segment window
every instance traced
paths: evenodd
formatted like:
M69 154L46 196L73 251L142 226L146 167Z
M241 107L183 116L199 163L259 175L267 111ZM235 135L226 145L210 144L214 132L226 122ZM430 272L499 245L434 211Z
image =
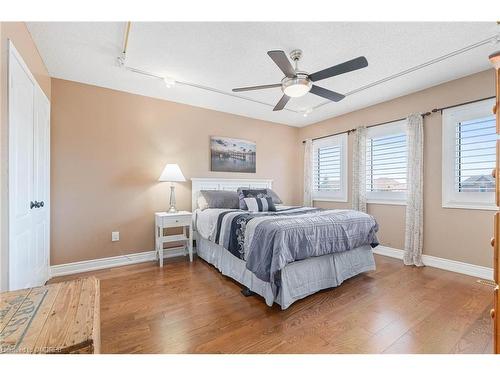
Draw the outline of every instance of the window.
M314 200L347 202L347 133L313 141L313 163L312 172L313 186L312 191Z
M372 203L406 204L407 176L407 146L406 121L402 120L385 125L374 127L367 130L366 161L366 182L367 202Z
M494 100L488 100L443 110L443 154L442 175L443 181L442 206L452 208L491 209L495 207L494 201L495 181L491 174L492 170L495 166L496 135L495 118L491 113L491 109L494 104Z

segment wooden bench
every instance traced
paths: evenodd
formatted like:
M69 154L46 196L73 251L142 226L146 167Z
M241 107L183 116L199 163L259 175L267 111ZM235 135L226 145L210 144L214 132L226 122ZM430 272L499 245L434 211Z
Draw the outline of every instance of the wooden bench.
M100 353L100 293L99 280L94 277L89 277L66 282L58 283L34 288L8 292L0 294L0 353Z

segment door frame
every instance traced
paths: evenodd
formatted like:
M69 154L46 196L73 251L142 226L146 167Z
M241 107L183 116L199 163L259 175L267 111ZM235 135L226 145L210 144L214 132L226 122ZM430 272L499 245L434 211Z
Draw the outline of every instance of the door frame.
M7 77L7 115L8 123L7 127L8 135L8 173L6 173L7 179L7 194L8 198L6 203L8 212L7 216L6 231L7 238L4 243L8 244L7 250L2 253L2 268L6 271L6 275L4 281L7 285L2 285L1 290L10 290L10 265L11 253L12 249L11 242L12 225L11 225L13 213L11 209L11 196L12 182L10 178L10 171L13 170L12 149L12 142L10 129L12 112L10 110L10 65L11 59L15 58L34 85L34 91L39 90L43 95L48 103L49 137L49 150L48 165L49 174L48 178L49 184L47 193L49 198L48 201L48 237L47 274L50 279L50 246L51 238L50 234L51 230L50 225L51 220L50 201L50 133L50 100L40 86L28 67L20 53L19 53L11 39L8 39Z

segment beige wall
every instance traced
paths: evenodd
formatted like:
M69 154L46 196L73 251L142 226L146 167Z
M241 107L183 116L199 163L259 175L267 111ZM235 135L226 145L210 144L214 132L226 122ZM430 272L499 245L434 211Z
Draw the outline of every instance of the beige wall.
M167 209L168 204L169 184L156 182L165 163L178 163L187 179L194 177L255 178L273 178L276 190L287 203L297 203L301 194L297 183L301 167L298 167L298 129L290 127L151 98L53 78L52 85L51 145L51 201L52 205L51 264L58 264L150 250L154 249L153 212ZM257 142L257 174L210 172L209 135L236 137ZM178 209L191 210L191 182L176 184ZM111 243L111 231L120 231L120 241Z
M6 288L7 281L8 233L7 219L8 217L8 208L7 204L8 198L8 181L7 177L8 157L8 97L7 93L8 71L8 41L11 40L34 76L38 83L50 100L51 92L51 81L47 70L42 60L27 28L24 22L0 22L0 153L1 157L0 166L0 255L0 290Z
M445 209L441 207L441 114L434 114L424 119L425 142L424 147L424 254L490 267L492 266L492 253L488 240L492 235L492 211L456 209ZM367 125L404 117L413 112L426 112L437 107L442 107L480 98L491 96L495 94L493 70L489 70L376 105L299 129L299 140L342 131L362 125ZM405 206L368 204L368 212L375 216L380 225L380 239L382 244L400 249L404 248L404 228ZM346 204L315 202L318 207L350 207L350 201ZM349 135L349 150L352 150L352 135ZM351 160L349 156L349 171L351 171ZM303 161L303 148L300 155ZM351 174L348 181L351 187Z

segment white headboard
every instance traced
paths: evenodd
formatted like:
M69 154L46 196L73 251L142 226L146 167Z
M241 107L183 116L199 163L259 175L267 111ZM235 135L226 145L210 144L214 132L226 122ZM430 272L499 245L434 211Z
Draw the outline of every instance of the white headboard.
M197 202L200 190L223 190L236 191L240 187L244 187L256 189L263 188L272 188L272 179L235 179L213 178L192 178L192 210L194 211L197 207Z

